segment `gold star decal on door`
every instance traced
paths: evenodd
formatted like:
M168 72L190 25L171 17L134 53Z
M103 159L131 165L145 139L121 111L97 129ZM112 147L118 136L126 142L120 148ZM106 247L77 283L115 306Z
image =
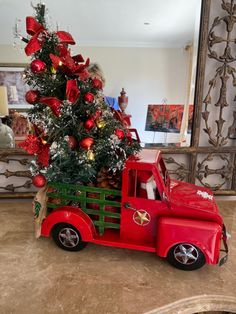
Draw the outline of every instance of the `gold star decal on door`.
M133 219L135 223L142 226L146 226L151 220L151 218L148 212L144 210L136 210L134 214L133 215Z

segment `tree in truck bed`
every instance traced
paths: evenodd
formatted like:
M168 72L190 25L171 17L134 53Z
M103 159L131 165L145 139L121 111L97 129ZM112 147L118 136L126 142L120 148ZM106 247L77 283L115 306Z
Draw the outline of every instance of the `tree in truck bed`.
M29 37L21 39L26 43L25 52L32 60L29 66L25 69L24 76L25 81L31 88L26 94L26 101L33 106L29 111L29 116L32 126L32 132L20 146L35 157L30 167L33 177L33 183L40 188L48 182L77 183L85 185L91 184L111 188L119 188L120 176L121 171L127 158L141 150L138 142L133 140L130 132L126 125L121 119L116 119L121 116L115 113L104 101L102 90L102 82L97 78L91 78L87 70L90 60L84 60L81 54L73 56L68 46L76 43L69 33L62 31L52 31L47 28L45 14L45 5L40 3L35 6L35 17L26 17L26 27Z

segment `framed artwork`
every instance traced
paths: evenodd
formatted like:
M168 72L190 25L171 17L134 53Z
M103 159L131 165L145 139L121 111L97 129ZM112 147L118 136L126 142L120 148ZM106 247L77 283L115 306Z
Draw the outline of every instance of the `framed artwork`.
M161 132L165 132L178 133L180 132L181 125L183 116L184 106L183 104L169 104L171 105L163 104L154 104L152 105L148 105L147 110L147 114L145 127L145 131ZM188 129L188 133L191 133L192 123L193 109L193 105L189 105Z
M24 69L25 69L25 65L21 64L22 65L0 64L0 85L6 86L7 90L8 102L9 109L14 109L18 111L24 109L24 110L29 109L30 105L26 102L25 97L25 93L29 90L29 86L23 81L23 77L22 77Z

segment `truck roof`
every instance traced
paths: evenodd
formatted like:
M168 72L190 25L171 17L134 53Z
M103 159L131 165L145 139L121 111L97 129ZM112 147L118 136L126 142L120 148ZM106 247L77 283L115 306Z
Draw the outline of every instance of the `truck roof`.
M130 156L127 161L127 163L133 162L138 163L143 163L156 164L160 154L160 151L155 149L156 150L148 149L142 149L138 154L134 156Z

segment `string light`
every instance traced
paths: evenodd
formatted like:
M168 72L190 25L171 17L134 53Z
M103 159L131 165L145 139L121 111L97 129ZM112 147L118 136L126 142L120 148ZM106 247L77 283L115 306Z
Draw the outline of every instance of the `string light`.
M89 160L93 161L95 157L95 155L93 151L92 150L88 150L87 155L88 160Z

